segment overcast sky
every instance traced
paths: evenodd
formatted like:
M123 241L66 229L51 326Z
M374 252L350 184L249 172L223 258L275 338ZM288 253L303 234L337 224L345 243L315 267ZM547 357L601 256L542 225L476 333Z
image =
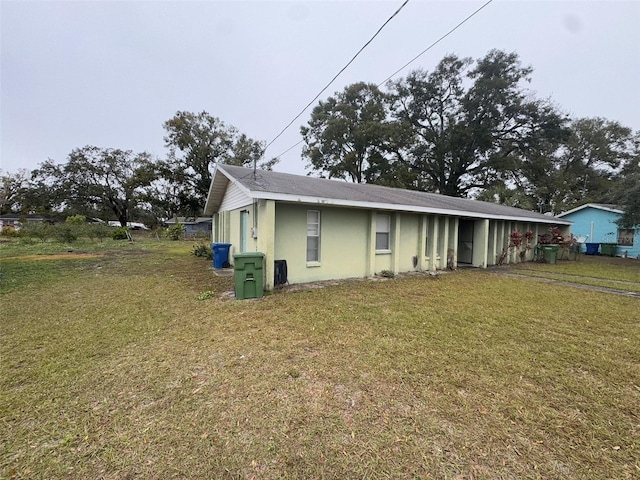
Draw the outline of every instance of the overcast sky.
M158 157L165 156L163 123L180 110L198 112L205 110L253 138L270 142L346 63L403 1L313 1L309 2L239 1L83 1L0 1L0 5L1 55L1 125L0 168L11 173L20 168L33 169L49 158L63 164L72 149L89 145L149 152ZM478 59L494 48L518 52L523 63L535 68L530 88L540 97L549 97L564 111L574 117L605 117L640 131L640 1L493 1L472 19L395 77L404 76L413 68L431 69L449 52ZM411 0L321 98L358 81L379 83L486 2ZM268 158L278 155L300 140L299 127L309 119L310 108L265 153ZM305 174L306 161L300 158L301 144L282 157L275 170Z

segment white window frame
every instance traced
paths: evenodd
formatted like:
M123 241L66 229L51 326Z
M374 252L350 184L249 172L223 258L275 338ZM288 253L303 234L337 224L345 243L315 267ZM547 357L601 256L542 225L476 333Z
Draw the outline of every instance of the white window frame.
M306 247L306 258L307 266L316 266L320 264L321 224L321 214L319 210L307 210L307 224ZM310 248L310 240L315 238L315 248ZM310 252L315 251L315 255L310 256Z
M375 248L376 252L391 252L391 215L387 214L377 214L376 219ZM386 236L386 242L382 241Z

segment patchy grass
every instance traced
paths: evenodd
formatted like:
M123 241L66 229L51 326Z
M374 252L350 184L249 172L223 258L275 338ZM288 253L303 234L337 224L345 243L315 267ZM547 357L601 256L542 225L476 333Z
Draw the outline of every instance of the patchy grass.
M590 286L601 287L622 291L635 292L640 292L640 282L637 283L628 281L612 280L604 280L592 277L584 277L572 274L566 274L544 271L540 271L524 269L519 269L518 273L532 277L543 278L572 283Z
M601 287L631 292L640 292L640 261L633 259L629 259L593 256L580 256L580 261L560 261L556 264L551 264L528 262L512 266L514 272L532 277L543 278L591 286Z
M519 270L543 272L571 275L607 280L622 281L640 283L640 261L636 259L612 257L594 256L580 255L578 261L559 261L555 264L529 262L518 264L514 267Z
M640 473L640 325L637 318L638 300L474 271L462 271L434 277L417 275L379 281L349 281L319 289L275 293L258 300L235 301L222 294L232 289L233 278L212 276L210 262L188 255L189 243L183 247L167 245L149 250L116 251L99 258L59 264L46 281L26 282L2 295L0 386L0 461L3 477L24 478L444 478L612 478L636 478Z

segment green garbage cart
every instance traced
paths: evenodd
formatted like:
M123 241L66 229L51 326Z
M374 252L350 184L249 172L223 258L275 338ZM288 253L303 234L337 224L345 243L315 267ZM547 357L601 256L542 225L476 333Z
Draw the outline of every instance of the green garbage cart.
M601 243L600 246L600 251L602 255L606 256L615 257L616 255L616 250L617 244L615 243Z
M242 253L234 254L234 278L236 299L262 298L263 294L263 274L264 254L260 252L244 252Z
M553 244L545 244L541 246L543 254L544 262L552 264L556 264L557 256L559 249L559 245Z

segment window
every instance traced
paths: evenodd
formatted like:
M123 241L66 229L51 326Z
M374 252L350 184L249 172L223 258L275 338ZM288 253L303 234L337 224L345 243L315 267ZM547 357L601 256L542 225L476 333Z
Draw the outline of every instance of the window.
M308 210L307 213L307 262L319 262L320 232L320 211L312 210Z
M617 243L621 246L633 246L634 235L635 233L634 229L618 229L618 238Z
M384 215L378 214L376 217L376 251L386 250L390 250L390 215Z

